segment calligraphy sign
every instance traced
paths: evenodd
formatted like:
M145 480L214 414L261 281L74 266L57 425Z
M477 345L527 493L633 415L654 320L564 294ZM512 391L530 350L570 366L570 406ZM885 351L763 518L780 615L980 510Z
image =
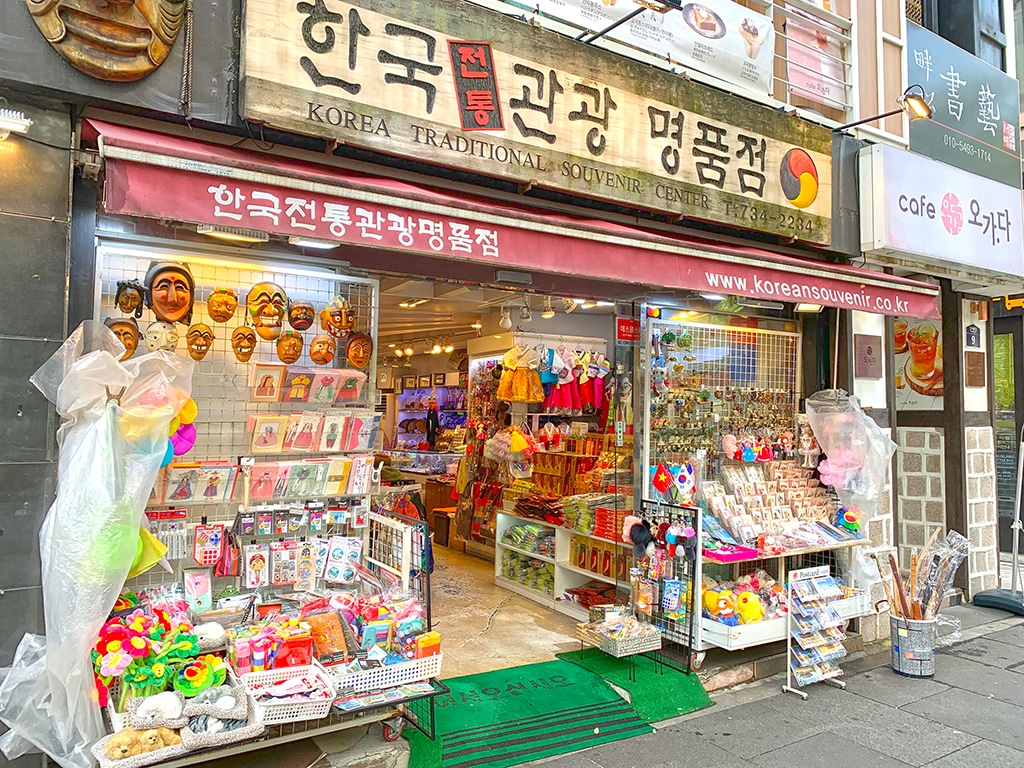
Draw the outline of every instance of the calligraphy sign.
M242 115L249 121L400 156L654 211L771 233L819 244L831 243L831 132L824 128L542 30L470 4L460 5L456 14L444 0L412 0L402 6L401 17L381 0L249 0L245 6L241 100Z

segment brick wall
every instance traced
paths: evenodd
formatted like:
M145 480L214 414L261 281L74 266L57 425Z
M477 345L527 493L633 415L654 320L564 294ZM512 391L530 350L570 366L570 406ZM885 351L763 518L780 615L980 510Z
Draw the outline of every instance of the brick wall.
M901 568L909 571L911 551L915 548L920 552L936 528L945 528L944 446L942 429L929 427L905 427L897 429L897 460L899 468L898 495L899 557Z
M971 551L969 557L969 590L972 597L977 591L998 587L998 549L994 435L992 427L968 427L966 431L967 522Z

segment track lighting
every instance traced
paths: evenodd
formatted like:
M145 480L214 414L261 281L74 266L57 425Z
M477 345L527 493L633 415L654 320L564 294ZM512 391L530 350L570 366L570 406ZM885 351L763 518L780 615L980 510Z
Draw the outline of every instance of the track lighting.
M552 307L552 301L551 297L545 297L544 308L540 316L544 319L551 319L555 316L555 312Z

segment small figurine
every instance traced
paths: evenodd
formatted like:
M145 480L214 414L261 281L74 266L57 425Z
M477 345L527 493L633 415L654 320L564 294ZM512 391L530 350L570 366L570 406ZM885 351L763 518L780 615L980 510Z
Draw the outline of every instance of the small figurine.
M798 442L799 448L798 452L802 458L801 467L812 469L817 466L820 454L820 450L815 437L805 415L799 418L799 435Z

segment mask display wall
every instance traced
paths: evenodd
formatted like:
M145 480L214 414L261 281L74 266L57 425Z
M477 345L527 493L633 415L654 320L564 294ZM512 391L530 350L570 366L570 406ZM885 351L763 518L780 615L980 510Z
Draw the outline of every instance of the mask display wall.
M318 365L329 365L333 360L336 354L337 344L332 336L325 334L319 334L311 341L309 353L311 360Z
M147 328L145 335L145 343L148 351L153 352L159 349L170 351L174 351L178 343L179 337L178 332L174 325L161 321L157 321L150 324Z
M152 262L147 272L145 282L148 306L152 309L158 320L171 324L180 322L188 325L191 321L195 290L194 280L188 266L184 263L172 262Z
M280 335L288 301L285 290L273 282L266 281L258 283L251 288L246 298L247 310L255 332L262 338L268 340L276 340Z
M240 362L248 362L255 350L257 343L257 337L255 332L247 326L240 326L234 330L231 336L231 346L236 358Z
M135 318L140 318L142 314L145 290L145 287L137 281L132 280L130 281L119 281L117 284L117 290L115 296L115 303L120 311L126 314L134 315Z
M118 338L125 348L125 353L118 359L123 361L133 356L139 344L140 331L137 323L134 318L107 318L104 323Z
M203 323L198 323L190 327L186 335L189 356L195 361L203 360L212 347L214 339L214 335L212 329L207 325Z
M27 7L42 35L71 66L89 76L105 81L126 82L139 80L157 68L166 60L183 24L187 0L26 0Z
M233 317L238 305L238 297L234 290L227 288L217 288L212 291L207 300L207 312L211 318L216 322L229 322Z
M351 334L348 342L346 354L349 363L355 368L361 370L368 366L372 358L373 352L373 340L368 334L362 333Z
M291 364L297 361L301 356L304 345L304 340L302 336L299 332L292 330L285 330L281 334L276 343L277 353L279 359L284 363Z
M291 301L288 307L288 320L291 327L298 331L304 331L311 327L315 318L315 308L311 303L305 302Z

